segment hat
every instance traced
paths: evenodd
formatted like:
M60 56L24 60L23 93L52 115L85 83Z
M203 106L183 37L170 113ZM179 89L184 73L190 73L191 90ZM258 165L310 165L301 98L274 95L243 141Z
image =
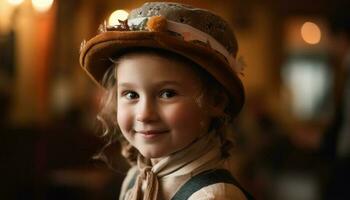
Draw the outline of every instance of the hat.
M154 48L163 49L180 55L198 64L211 75L227 90L232 104L231 113L234 117L241 109L244 102L244 89L241 81L239 78L240 69L236 62L236 58L238 47L236 39L233 32L230 28L229 24L220 17L207 10L192 7L184 4L165 2L149 2L136 9L132 10L127 20L121 21L119 25L113 26L107 26L106 23L102 24L99 29L100 33L87 41L83 41L80 51L80 64L90 77L100 86L104 74L109 67L113 64L112 59L116 59L126 50L132 48Z

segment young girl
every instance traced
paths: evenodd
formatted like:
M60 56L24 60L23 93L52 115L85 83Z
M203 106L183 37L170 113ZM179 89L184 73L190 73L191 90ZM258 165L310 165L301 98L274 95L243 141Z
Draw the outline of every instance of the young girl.
M238 75L240 71L235 60L238 48L236 39L228 24L222 19L209 11L175 3L163 2L145 3L142 7L132 11L128 19L115 26L101 26L99 34L87 42L83 42L80 57L80 63L90 77L106 91L101 112L99 116L106 128L106 133L119 138L123 147L123 155L133 164L123 183L120 199L151 200L166 199L251 199L250 195L241 188L227 169L227 161L231 144L227 134L233 119L239 112L244 102L244 90Z

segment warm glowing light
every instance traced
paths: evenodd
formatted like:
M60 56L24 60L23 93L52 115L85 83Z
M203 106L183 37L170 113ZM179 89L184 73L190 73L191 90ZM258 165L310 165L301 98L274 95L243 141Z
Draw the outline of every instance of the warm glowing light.
M35 10L40 11L38 12L43 12L48 11L51 7L53 3L53 0L32 0L32 4Z
M112 26L114 25L118 25L119 23L118 19L119 20L125 20L127 19L129 14L128 13L127 11L123 10L117 10L113 12L110 16L108 21L108 25Z
M320 29L317 24L316 24L312 22L305 22L302 26L301 31L301 35L303 39L306 43L312 44L316 44L320 42L321 38L321 33Z
M22 4L24 0L7 0L10 4L16 6L21 4L21 2Z

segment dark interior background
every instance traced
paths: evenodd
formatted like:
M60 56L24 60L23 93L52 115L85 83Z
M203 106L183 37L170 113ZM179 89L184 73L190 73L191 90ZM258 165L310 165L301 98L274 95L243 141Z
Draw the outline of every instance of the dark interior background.
M258 199L310 200L323 199L350 199L345 192L348 179L349 159L342 159L337 152L337 136L350 122L344 120L346 99L344 95L347 77L343 61L342 44L349 44L349 33L344 33L348 40L337 40L329 16L336 13L344 17L334 20L340 23L348 16L349 3L340 1L282 0L190 0L178 1L213 10L231 23L235 30L239 43L239 57L243 57L246 65L243 78L246 91L246 103L234 129L237 146L232 153L236 162L235 174L243 185ZM143 0L128 1L124 0L54 0L52 6L46 11L37 11L31 0L24 0L20 5L12 5L9 0L0 0L0 199L87 199L117 199L119 188L128 166L120 156L118 144L107 151L117 156L113 158L113 169L92 157L104 146L105 142L100 136L101 130L95 119L101 90L89 80L80 67L78 61L80 43L96 34L97 28L114 10L123 9L127 11L143 4ZM300 33L304 22L312 22L318 26L322 38L315 44L305 43ZM311 31L311 38L318 37Z

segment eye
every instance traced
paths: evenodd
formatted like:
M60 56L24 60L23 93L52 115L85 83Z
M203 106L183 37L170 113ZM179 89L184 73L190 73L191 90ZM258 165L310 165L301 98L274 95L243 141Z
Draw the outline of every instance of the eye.
M138 98L139 96L136 92L132 91L126 91L122 93L122 97L123 96L130 100Z
M167 89L165 90L163 90L161 91L159 96L162 98L167 98L165 99L170 98L171 98L177 95L176 91L175 90Z

